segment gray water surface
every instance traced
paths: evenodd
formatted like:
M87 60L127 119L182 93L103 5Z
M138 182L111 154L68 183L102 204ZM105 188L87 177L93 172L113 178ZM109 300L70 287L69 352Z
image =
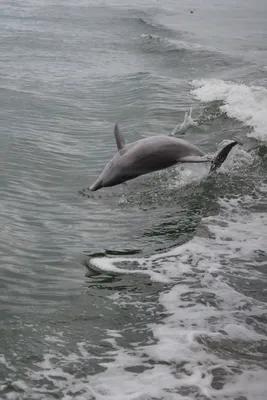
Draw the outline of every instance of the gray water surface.
M267 104L267 10L265 1L173 1L116 1L30 0L25 2L2 0L0 8L0 118L1 122L0 143L0 245L1 263L0 300L0 399L139 399L205 399L266 400L266 385L267 312L266 303L267 228L266 178ZM179 167L146 176L123 185L93 193L88 189L116 150L113 129L115 121L119 122L127 142L157 134L169 134L177 124L181 124L192 107L192 118L184 137L211 155L227 140L237 136L245 145L235 149L216 178L208 178L206 166Z

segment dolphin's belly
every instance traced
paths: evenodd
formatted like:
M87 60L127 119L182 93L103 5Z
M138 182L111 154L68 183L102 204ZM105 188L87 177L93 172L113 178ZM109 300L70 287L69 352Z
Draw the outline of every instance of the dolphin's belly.
M161 151L156 151L158 152L151 153L147 153L137 157L135 161L132 165L137 173L142 174L151 172L159 170L170 167L176 164L177 163L177 159L176 157L169 154L166 157L166 153L165 153Z

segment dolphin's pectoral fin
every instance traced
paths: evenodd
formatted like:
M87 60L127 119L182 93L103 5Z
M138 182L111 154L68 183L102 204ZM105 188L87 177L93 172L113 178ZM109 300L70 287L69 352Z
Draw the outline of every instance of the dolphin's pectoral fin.
M198 156L187 156L180 158L176 161L179 163L204 163L211 162L212 160L206 157L206 158Z
M114 135L115 137L118 150L119 150L123 149L125 145L125 141L124 138L119 129L118 123L116 121L114 129Z

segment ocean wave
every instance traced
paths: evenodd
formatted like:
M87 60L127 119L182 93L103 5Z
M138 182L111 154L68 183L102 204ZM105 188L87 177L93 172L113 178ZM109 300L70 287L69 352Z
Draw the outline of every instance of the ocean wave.
M195 80L191 83L194 88L191 92L199 101L206 102L221 101L224 103L220 107L221 112L226 113L229 118L233 118L243 123L243 124L251 129L246 135L262 141L267 141L267 133L266 129L267 123L267 89L260 86L248 86L244 84L239 84L216 79L202 80Z
M145 396L159 398L167 398L168 389L177 395L185 394L190 395L194 392L196 400L202 398L224 399L240 396L262 400L264 396L262 353L255 354L254 350L265 343L267 332L263 325L254 321L254 316L265 319L266 313L264 297L250 290L249 281L257 282L263 291L266 284L266 276L261 269L264 249L267 238L266 222L266 213L256 212L249 214L246 209L255 205L255 197L246 196L230 200L220 199L221 210L220 215L204 218L197 236L187 243L168 252L145 258L95 258L90 262L105 273L144 274L149 275L151 280L171 285L170 289L164 291L159 297L159 303L165 308L168 315L160 324L154 323L148 325L158 342L138 350L141 352L130 360L124 353L126 363L140 363L144 352L155 364L154 370L144 371L142 378L148 385L140 385L136 379L136 389L140 394L139 400ZM115 375L115 367L111 364L104 376ZM151 374L157 384L153 391L149 385ZM235 278L239 280L238 291L234 283ZM129 392L124 390L125 398L131 398ZM244 384L249 377L250 385ZM258 202L264 201L259 195ZM164 384L163 375L168 383ZM117 394L122 395L123 388ZM249 284L242 286L242 281ZM119 359L123 359L122 352Z
M114 291L105 298L109 304L118 307L120 313L130 305L142 319L142 328L134 326L130 316L127 325L118 331L114 329L100 330L102 351L97 347L97 357L90 339L78 341L69 349L67 334L53 331L43 339L55 347L45 352L41 360L34 360L21 379L3 383L0 393L13 398L19 391L20 399L43 399L55 396L80 400L90 399L129 400L157 399L172 400L206 399L223 400L241 397L257 400L265 400L265 388L264 381L266 362L264 355L267 339L266 325L262 321L266 321L266 304L263 296L267 281L262 265L267 256L265 249L267 238L267 213L246 211L264 202L266 190L265 186L256 197L245 196L229 200L223 198L219 200L220 210L219 214L204 218L197 235L185 244L170 251L144 258L138 257L97 257L90 260L103 274L114 273L126 274L129 280L132 273L145 274L152 280L162 285L156 301L149 297L143 302L137 301L135 291ZM127 329L133 333L130 347L126 348L122 341ZM139 329L147 330L145 343L138 340ZM13 368L9 358L0 358L0 362L7 368ZM156 318L148 318L157 308L161 310ZM94 364L98 365L93 374L89 372ZM251 290L257 283L258 293ZM236 278L240 284L235 285Z
M187 51L185 50L199 52L208 51L209 49L199 44L190 42L173 39L168 38L164 37L163 38L156 35L148 34L142 34L141 37L143 41L144 44L149 45L149 49L151 50L166 51L170 52L173 51Z
M145 14L141 17L138 17L137 20L140 24L144 26L154 30L155 31L166 32L173 33L173 31L166 26L158 22L157 22L151 18L145 13L142 14Z

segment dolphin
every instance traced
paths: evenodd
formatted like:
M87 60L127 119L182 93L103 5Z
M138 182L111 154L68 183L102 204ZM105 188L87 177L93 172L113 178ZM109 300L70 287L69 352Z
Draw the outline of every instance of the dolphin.
M159 135L139 140L130 144L126 144L124 138L119 129L117 121L114 128L114 134L118 151L111 160L105 167L103 171L98 178L90 187L90 191L96 191L102 188L114 186L143 175L170 167L180 163L211 163L210 173L216 171L224 161L232 148L238 143L236 140L227 145L220 151L215 159L211 159L205 156L204 152L194 145L182 139L173 136Z

